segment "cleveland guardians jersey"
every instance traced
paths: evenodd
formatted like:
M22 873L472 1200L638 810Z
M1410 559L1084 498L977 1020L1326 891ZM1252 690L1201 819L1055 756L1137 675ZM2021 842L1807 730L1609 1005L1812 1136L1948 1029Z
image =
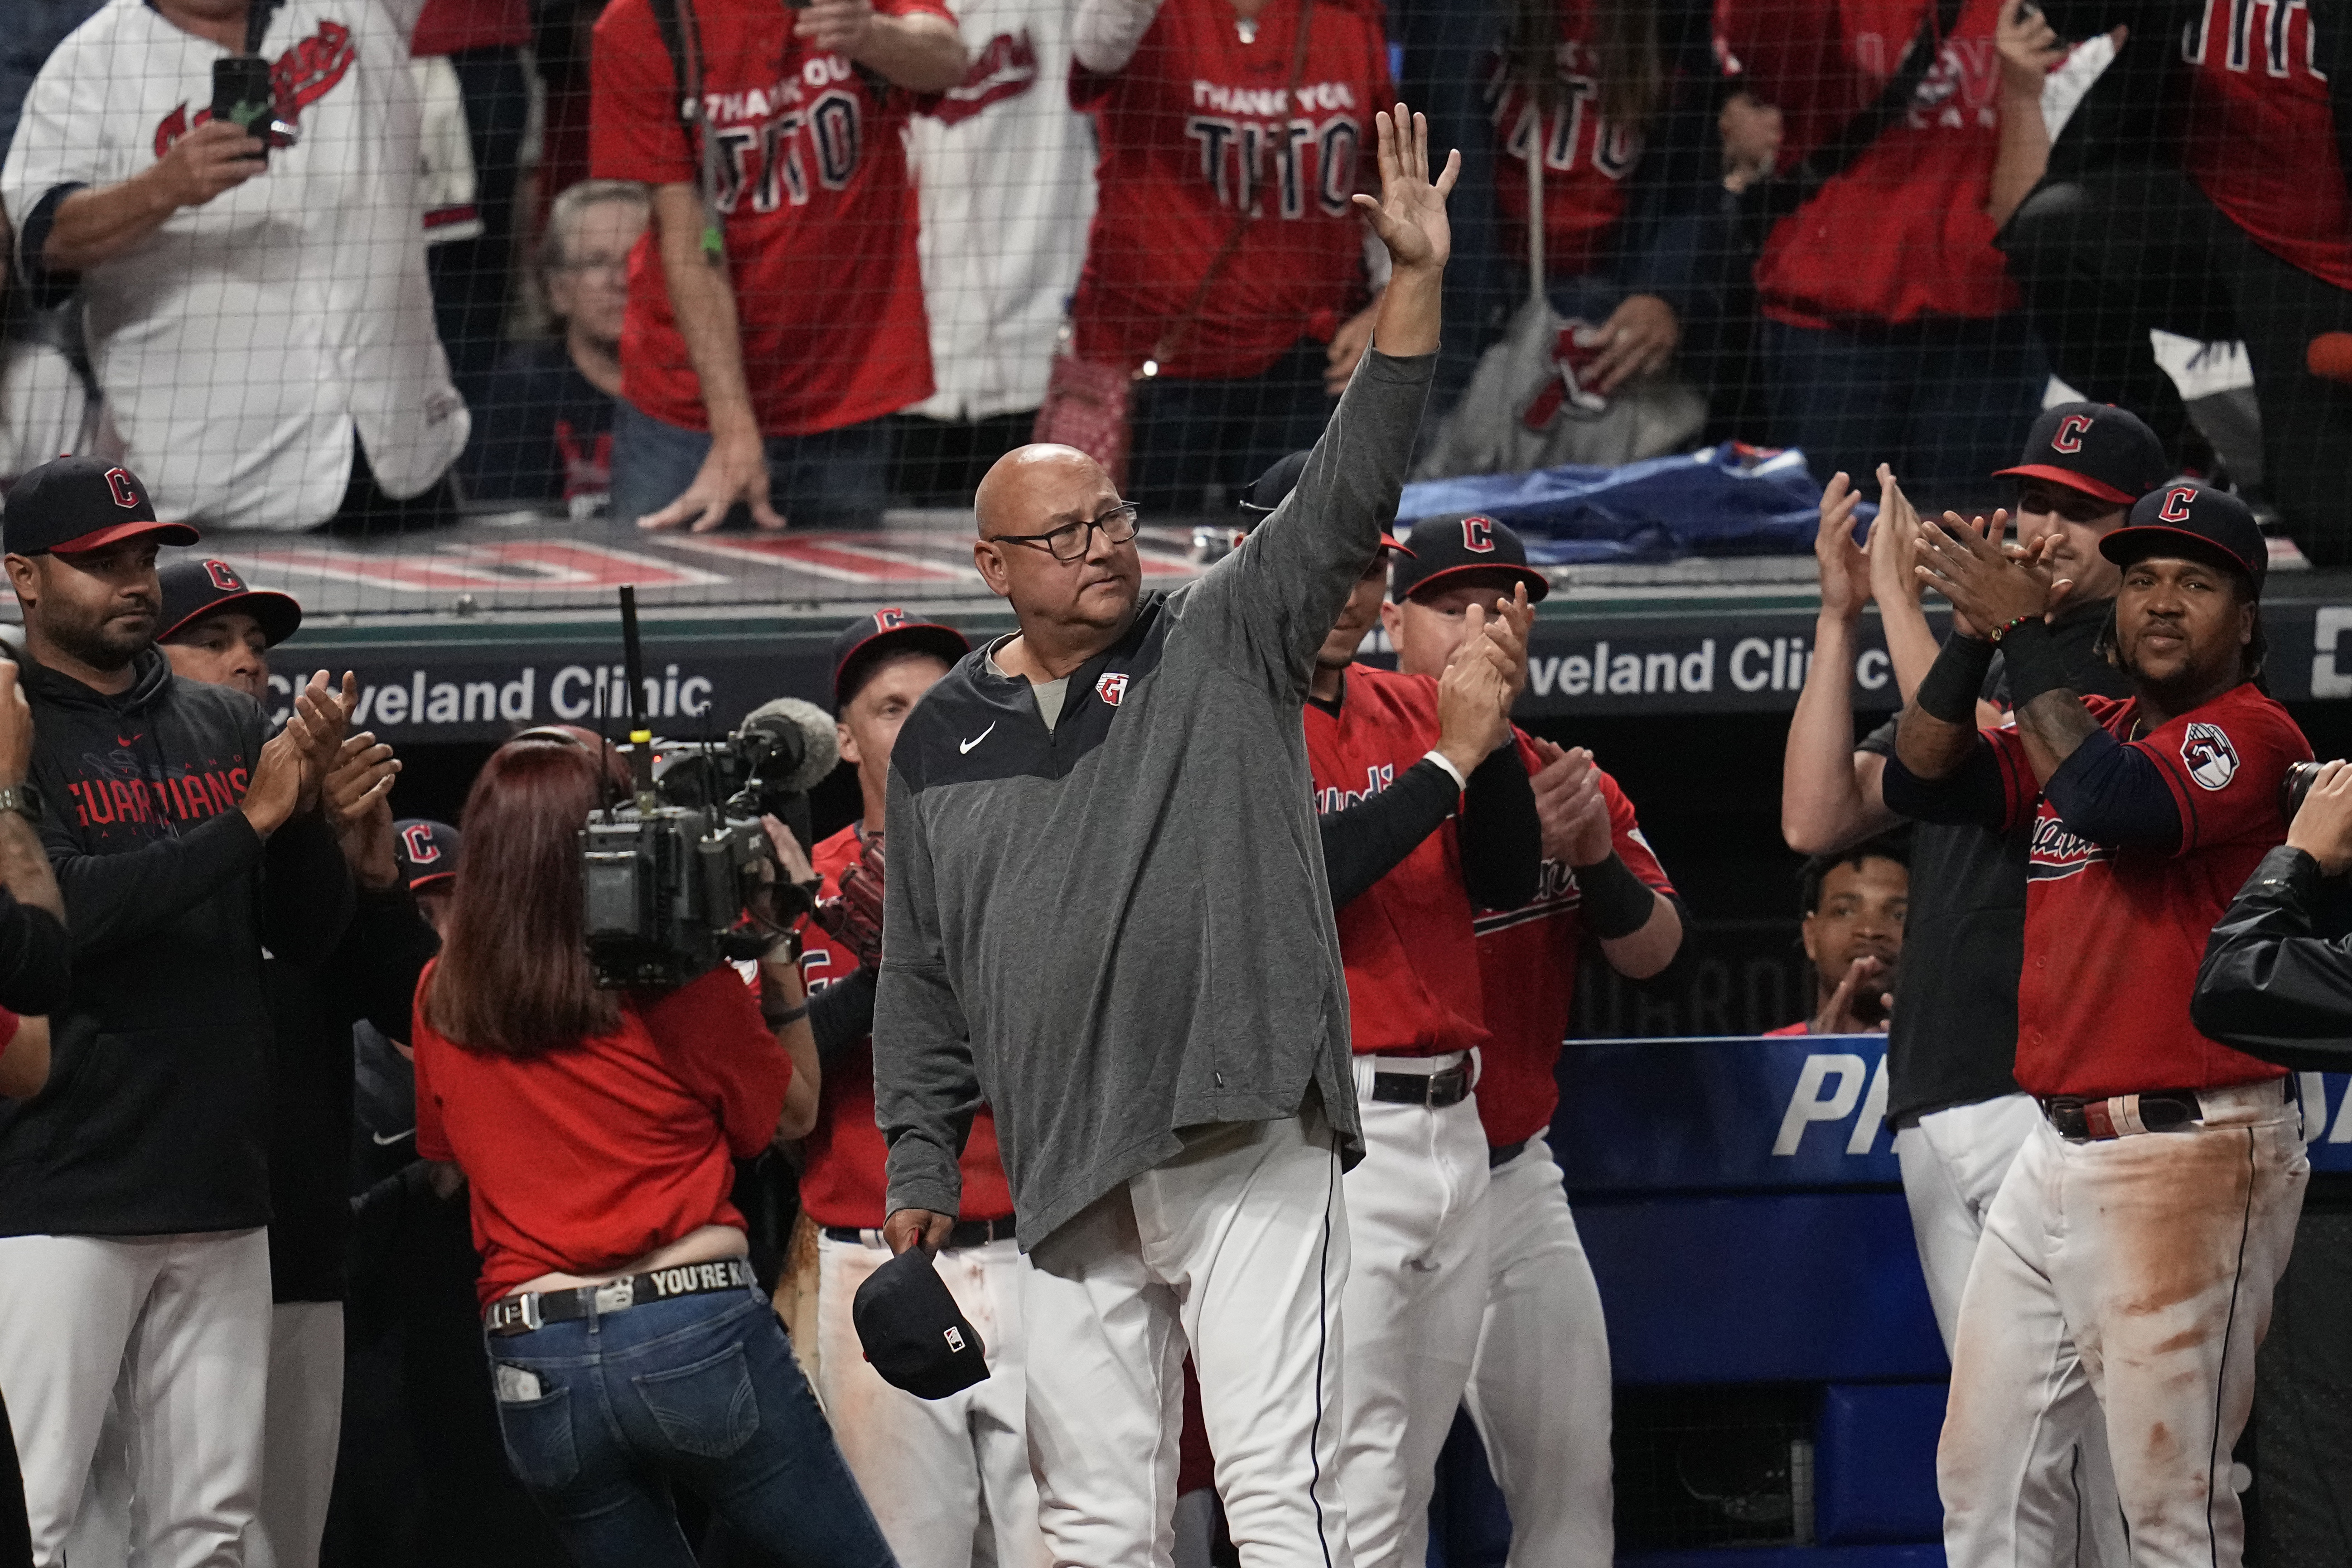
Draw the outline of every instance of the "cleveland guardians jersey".
M1624 183L1640 161L1644 142L1639 126L1612 123L1601 110L1601 62L1596 54L1591 0L1562 0L1558 6L1561 37L1557 50L1558 101L1541 111L1524 86L1510 81L1507 58L1498 53L1490 62L1486 95L1496 140L1496 204L1505 222L1503 246L1510 256L1525 256L1529 204L1527 164L1532 151L1541 148L1546 270L1552 275L1582 276L1599 266L1628 200Z
M264 171L203 205L179 208L149 235L79 275L79 298L93 362L127 463L145 479L162 518L251 529L301 530L335 514L354 468L354 430L379 486L391 497L412 497L431 487L460 452L470 426L436 330L420 224L421 117L408 61L414 0L289 0L270 12L260 52L270 60L278 118L296 127L295 144L271 148ZM213 66L226 51L173 25L142 0L111 0L59 45L35 81L0 178L0 197L18 232L42 201L73 186L113 186L152 168L184 134L210 119Z
M801 1205L818 1226L878 1229L887 1219L886 1145L877 1121L870 1036L826 1065L822 1079L818 1121L803 1143L806 1164L798 1183ZM1013 1207L999 1156L993 1115L984 1103L975 1113L961 1161L962 1182L960 1218L970 1220L1003 1219L1013 1215ZM857 958L812 919L803 924L803 971L811 994L845 978L858 967ZM811 859L822 883L820 897L837 896L840 874L862 854L855 825L816 845Z
M718 187L711 195L721 218L751 400L763 435L817 434L893 412L931 395L933 383L917 245L918 213L901 135L914 100L836 55L818 51L793 37L794 12L770 0L704 0L698 5L707 130L719 144ZM678 113L680 91L649 0L614 0L595 26L592 165L595 176L664 184L696 181L699 153ZM673 313L653 227L632 252L621 354L626 401L674 426L709 428L698 383ZM950 16L938 0L881 0L882 14Z
M1909 109L1804 205L1774 226L1755 271L1764 312L1780 321L1811 327L1859 321L1906 322L1929 315L1990 318L2015 309L2020 297L1992 241L1996 226L1984 211L1998 151L2000 58L1993 37L2003 0L1967 0L1913 95ZM1813 151L1878 96L1924 21L1934 22L1936 0L1717 0L1717 38L1739 86L1783 110L1787 128L1780 167Z
M1315 0L1307 59L1295 102L1286 100L1300 6L1296 0L1270 3L1244 40L1226 0L1166 0L1126 68L1106 76L1074 68L1071 101L1094 116L1100 143L1099 201L1075 310L1077 352L1090 358L1139 365L1186 309L1242 213L1254 215L1198 314L1161 371L1186 378L1246 377L1265 371L1303 337L1325 342L1364 300L1362 224L1350 203L1376 165L1375 110L1391 105L1381 10L1365 0Z
M1472 1048L1486 1042L1473 913L1464 881L1455 824L1448 820L1370 889L1336 912L1349 995L1352 1049L1359 1054L1432 1055ZM1381 792L1438 743L1435 680L1353 664L1337 713L1312 702L1305 714L1307 749L1318 816L1347 809Z
M1541 863L1538 898L1517 910L1478 912L1475 921L1487 1040L1482 1055L1476 1101L1489 1142L1501 1149L1545 1131L1558 1106L1557 1068L1572 1009L1582 935L1580 890L1573 869L1547 857ZM1675 889L1639 827L1633 805L1607 772L1597 773L1610 816L1613 849L1630 871L1656 892L1672 898ZM1514 732L1518 755L1531 776L1544 765L1525 735Z
M2183 161L2200 191L2263 248L2339 288L2352 289L2352 220L2336 136L2328 82L2315 64L2315 23L2305 5L2257 0L2206 0L2200 19L2182 31L2182 58L2193 68Z
M2179 808L2183 837L2176 851L2101 845L2071 831L2040 791L2014 726L1988 731L2008 799L2007 826L2032 820L2015 1077L2028 1093L2099 1098L2149 1090L2210 1088L2282 1076L2283 1069L2210 1040L2190 1023L2189 1003L2208 937L2258 861L2285 837L2278 795L2286 767L2313 754L2304 736L2282 705L2245 683L2137 740L2137 700L2086 697L2084 704L2107 731L2154 761Z

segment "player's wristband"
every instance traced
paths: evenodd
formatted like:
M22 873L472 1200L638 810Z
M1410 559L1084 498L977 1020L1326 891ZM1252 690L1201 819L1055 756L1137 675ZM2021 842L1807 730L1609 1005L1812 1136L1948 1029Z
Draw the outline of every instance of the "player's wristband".
M1956 633L1947 637L1927 676L1921 681L1915 697L1916 705L1925 714L1948 723L1975 726L1975 707L1996 649L1990 642Z
M2059 643L2043 621L2035 619L2013 629L2000 646L2007 668L2007 681L2011 707L2021 711L2039 696L2072 686Z
M808 1003L804 1001L797 1005L787 1008L775 1008L763 1002L761 1010L762 1020L772 1029L783 1027L807 1017L810 1010Z
M1423 760L1433 763L1453 779L1457 791L1466 790L1468 780L1454 763L1440 750L1433 748L1425 753Z
M1654 890L1637 878L1613 850L1605 859L1591 866L1573 868L1580 890L1580 909L1583 926L1598 939L1612 940L1632 934L1645 926L1656 908Z

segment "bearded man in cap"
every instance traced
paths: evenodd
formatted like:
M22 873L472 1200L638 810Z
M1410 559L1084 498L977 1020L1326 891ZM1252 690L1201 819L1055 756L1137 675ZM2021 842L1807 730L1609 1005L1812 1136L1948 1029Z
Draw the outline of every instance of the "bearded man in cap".
M159 522L143 486L127 468L68 458L29 472L10 494L0 539L26 624L27 693L38 729L31 776L40 797L0 804L41 813L42 836L62 888L75 963L70 999L52 1016L53 1068L46 1090L0 1114L0 1373L23 1460L35 1563L59 1563L112 1394L121 1385L130 1486L141 1503L133 1552L148 1562L237 1562L260 1485L264 1381L270 1336L268 1171L270 1031L262 950L301 963L324 961L350 919L351 880L317 799L341 751L353 682L337 695L316 678L277 738L249 695L180 679L152 643L159 626L158 545L195 542L187 524Z
M2242 1560L2244 1523L2230 1466L2252 1402L2255 1361L2309 1175L2298 1116L2279 1068L2205 1037L2190 1018L2189 998L2207 937L2250 872L2285 836L2280 786L2289 766L2312 755L2291 717L2259 688L2263 649L2258 603L2268 553L2251 512L2236 497L2183 481L2152 489L2097 549L2121 571L2108 645L2131 689L2123 700L2075 695L2049 620L2072 590L2041 542L2012 559L1986 531L1952 515L1921 531L1917 571L1953 603L1956 626L1902 716L1882 784L1887 805L1920 820L2032 826L2014 1077L2042 1112L1993 1198L1959 1310L1950 1402L1938 1458L1947 1555L1955 1568L2036 1561L2053 1514L2072 1503L2058 1460L2095 1424L2104 1426L2135 1563L2232 1568ZM1976 699L1996 647L2007 660L2014 723L1979 731Z

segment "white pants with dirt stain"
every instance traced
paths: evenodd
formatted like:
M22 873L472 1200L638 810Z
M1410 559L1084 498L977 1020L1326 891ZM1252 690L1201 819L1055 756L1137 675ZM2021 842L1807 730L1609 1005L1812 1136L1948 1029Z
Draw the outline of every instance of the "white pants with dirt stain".
M2201 1092L2205 1120L2186 1129L2076 1143L2042 1123L2026 1141L1998 1193L1963 1298L1938 1470L1948 1568L2021 1568L2033 1562L2073 1503L2046 1479L2090 1425L2104 1421L2136 1568L2239 1568L2245 1532L2230 1457L2251 1412L2256 1349L2269 1323L2273 1289L2289 1257L2308 1171L2297 1114L2276 1080Z

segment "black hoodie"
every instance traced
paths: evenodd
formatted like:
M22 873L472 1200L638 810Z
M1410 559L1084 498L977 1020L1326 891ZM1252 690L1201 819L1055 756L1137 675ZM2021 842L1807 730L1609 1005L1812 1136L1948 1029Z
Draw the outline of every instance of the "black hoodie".
M163 655L151 648L135 660L133 686L112 697L29 661L23 678L37 731L32 776L45 796L43 836L61 886L73 946L72 1000L52 1016L52 1076L41 1095L0 1108L0 1234L146 1235L246 1228L268 1223L269 1021L261 982L263 947L297 963L319 963L335 947L352 908L349 877L331 834L315 815L291 818L265 844L237 807L268 731L262 710L242 692L174 678Z

